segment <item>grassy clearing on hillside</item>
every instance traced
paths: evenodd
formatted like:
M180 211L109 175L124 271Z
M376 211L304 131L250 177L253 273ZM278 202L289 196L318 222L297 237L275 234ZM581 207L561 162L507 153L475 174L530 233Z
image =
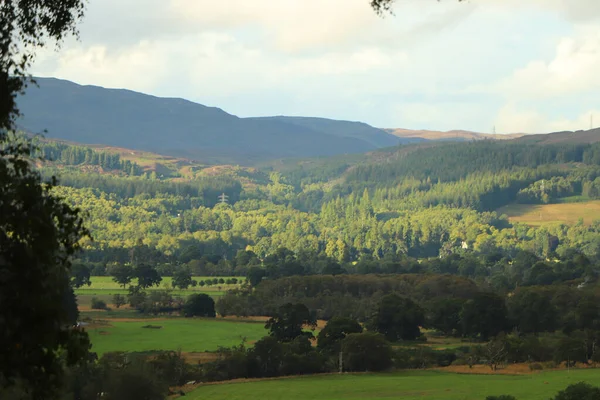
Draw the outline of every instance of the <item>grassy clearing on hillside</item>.
M157 319L108 320L103 324L94 324L86 328L93 345L92 351L102 354L114 351L143 352L157 350L165 350L191 352L215 351L219 346L228 347L240 344L245 337L250 344L267 334L263 323L210 319L157 318ZM143 328L150 325L155 328Z
M546 372L524 376L457 374L432 371L410 371L391 374L357 374L329 375L249 382L236 382L202 386L187 395L185 399L238 400L301 400L308 399L321 400L374 399L435 400L483 400L486 396L507 394L516 396L518 400L546 400L553 397L560 390L571 384L583 381L596 385L600 380L600 370L571 370Z
M556 204L539 205L513 204L501 208L497 210L499 215L506 214L511 222L519 222L534 226L538 226L547 223L561 223L574 224L582 217L585 224L590 224L595 220L600 219L600 201L573 202Z

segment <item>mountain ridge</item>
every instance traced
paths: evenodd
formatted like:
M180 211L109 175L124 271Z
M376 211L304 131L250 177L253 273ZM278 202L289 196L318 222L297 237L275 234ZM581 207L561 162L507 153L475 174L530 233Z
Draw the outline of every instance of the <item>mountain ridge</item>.
M166 155L181 156L192 158L230 158L240 162L253 159L287 157L326 156L340 154L362 153L381 147L391 146L411 141L397 138L379 129L363 123L301 117L274 117L240 118L216 107L211 107L180 98L166 98L149 95L125 89L109 89L92 85L82 85L54 78L35 78L39 86L28 88L25 96L18 97L18 104L24 116L17 121L19 128L31 133L46 131L48 137L82 143L99 144L158 152Z

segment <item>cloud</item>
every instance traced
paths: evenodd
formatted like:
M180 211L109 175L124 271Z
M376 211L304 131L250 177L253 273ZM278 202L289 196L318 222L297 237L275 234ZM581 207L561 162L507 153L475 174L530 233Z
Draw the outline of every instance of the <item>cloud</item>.
M380 18L369 8L369 0L135 0L102 0L90 2L87 15L81 27L81 42L68 41L60 52L42 51L33 73L45 76L54 76L86 84L127 88L161 96L182 97L244 116L281 114L312 115L365 121L376 126L443 129L462 128L489 132L500 109L513 127L521 123L533 130L545 126L544 118L557 113L555 109L533 105L552 96L577 96L599 81L592 71L597 69L598 29L589 21L599 8L588 0L532 0L525 5L521 0L422 1L416 0L396 0L395 16ZM571 98L566 120L576 120L580 111L594 108ZM523 99L530 100L525 109Z
M491 86L490 90L502 94L510 99L540 99L567 95L580 92L593 91L600 89L600 43L600 28L581 29L575 36L561 39L557 45L554 58L548 62L540 60L532 61L526 66L517 70L510 76Z
M568 131L586 130L590 128L590 116L595 115L598 119L594 127L600 126L600 109L591 109L571 118L565 115L558 115L549 118L547 114L543 114L534 109L514 103L508 103L499 110L497 117L498 124L497 127L499 133L509 133L513 132L522 133L542 133Z

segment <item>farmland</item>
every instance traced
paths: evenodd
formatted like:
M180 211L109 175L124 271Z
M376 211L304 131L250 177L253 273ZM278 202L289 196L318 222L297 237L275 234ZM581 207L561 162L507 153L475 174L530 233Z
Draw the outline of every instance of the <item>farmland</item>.
M114 281L111 276L95 276L91 278L91 285L82 287L75 290L80 308L86 310L89 306L92 298L95 297L104 301L109 305L112 301L112 296L116 294L127 295L127 290ZM227 284L218 284L207 286L201 286L191 287L185 290L177 289L172 288L172 277L163 277L160 286L151 288L149 290L167 289L172 290L172 295L185 297L195 293L204 293L213 297L217 297L223 295L228 290L239 287L239 283L235 285ZM221 279L226 280L231 277L204 277L198 276L192 278L198 282L216 279ZM242 282L246 279L242 277L236 277L238 282ZM132 285L136 285L136 280L132 280Z
M600 371L589 369L585 370L544 372L530 375L487 375L461 374L433 371L410 371L388 374L359 374L329 375L249 382L209 385L203 386L188 394L186 398L190 399L233 400L251 399L272 400L321 399L325 400L360 399L381 399L400 398L408 400L480 400L489 395L510 394L521 400L547 400L570 384L583 381L595 384L600 378Z
M93 345L93 351L101 355L107 352L119 351L136 352L163 351L202 352L215 351L219 346L227 347L238 345L245 339L250 343L265 335L264 323L249 321L237 321L206 319L163 318L165 319L117 319L102 321L96 321L86 329Z
M578 222L582 217L584 224L588 225L600 217L600 201L585 201L583 202L570 202L555 204L536 205L528 204L512 204L501 208L497 210L499 215L506 214L511 222L515 222L522 223L533 226L538 226L548 223L560 223L573 224Z

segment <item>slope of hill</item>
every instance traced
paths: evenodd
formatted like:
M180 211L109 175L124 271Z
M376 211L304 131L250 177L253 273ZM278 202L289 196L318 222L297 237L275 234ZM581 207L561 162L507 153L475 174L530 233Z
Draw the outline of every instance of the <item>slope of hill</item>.
M49 78L37 78L40 87L29 87L25 96L18 99L19 106L24 116L19 122L19 128L29 132L37 133L47 130L46 136L83 143L99 144L158 152L162 154L220 161L234 160L241 163L254 159L299 156L315 156L365 152L379 147L397 144L398 140L382 131L362 124L324 120L314 123L296 122L304 119L272 118L239 118L218 108L208 107L181 99L155 97L127 90L109 89L93 86L83 86L67 81Z
M590 144L600 142L600 128L583 131L574 131L576 132L568 131L558 132L546 134L542 134L528 135L519 139L520 142L543 144Z
M279 121L303 127L326 134L343 137L349 137L364 140L376 147L388 147L403 143L408 143L416 141L415 139L399 137L392 135L384 130L376 128L362 122L342 121L332 120L323 118L275 116L276 117L254 118L261 120Z
M460 130L453 130L444 132L440 131L421 130L399 129L385 129L385 131L400 138L411 139L434 140L457 141L482 140L484 139L507 140L514 139L523 136L522 134L489 134Z

